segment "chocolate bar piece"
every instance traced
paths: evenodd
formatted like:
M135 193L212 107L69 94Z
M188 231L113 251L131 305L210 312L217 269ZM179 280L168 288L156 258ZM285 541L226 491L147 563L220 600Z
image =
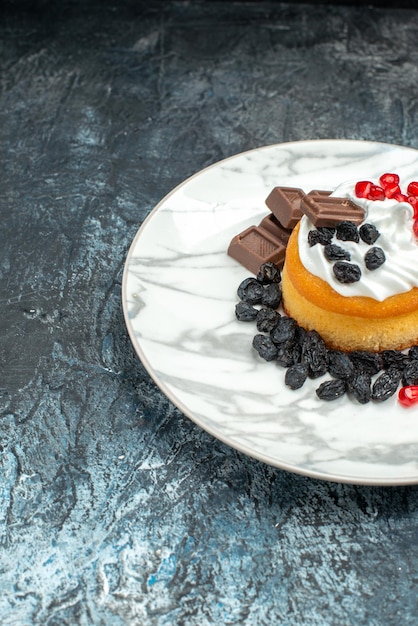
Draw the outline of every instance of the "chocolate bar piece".
M317 196L326 197L331 195L332 191L324 190L312 190L306 195L312 196L310 195Z
M294 228L302 216L302 212L300 208L301 199L305 196L305 192L301 188L285 187L274 187L265 201L267 206L284 228L289 229Z
M287 245L288 240L291 234L292 230L284 228L277 219L271 212L260 222L259 227L265 229L278 239L284 244Z
M320 227L334 227L342 221L351 221L358 225L364 220L365 213L362 208L355 204L347 198L340 198L331 196L327 197L323 196L305 195L302 199L300 205L302 211L315 226Z
M274 262L281 270L284 264L286 249L286 245L280 240L268 231L262 228L255 226L251 226L231 240L228 250L228 255L232 257L252 273L257 275L260 265L266 262Z

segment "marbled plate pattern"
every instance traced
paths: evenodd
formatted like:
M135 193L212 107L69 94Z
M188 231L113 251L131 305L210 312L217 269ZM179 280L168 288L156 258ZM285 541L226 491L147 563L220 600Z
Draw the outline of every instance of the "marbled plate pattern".
M318 400L314 390L322 380L309 381L300 391L290 391L284 384L284 370L275 364L262 361L251 348L255 325L235 321L236 287L249 273L226 254L231 237L253 224L257 224L268 212L264 200L274 185L298 186L307 191L313 188L332 189L344 180L371 178L387 171L396 171L404 179L418 178L418 151L404 147L364 141L317 140L267 146L240 154L215 164L193 176L175 189L157 205L140 228L132 244L126 263L123 280L123 307L129 333L138 355L160 388L174 404L201 427L227 444L264 462L291 471L323 479L364 484L405 484L418 482L418 409L402 409L395 397L380 405L372 403L361 405L346 398L328 404Z

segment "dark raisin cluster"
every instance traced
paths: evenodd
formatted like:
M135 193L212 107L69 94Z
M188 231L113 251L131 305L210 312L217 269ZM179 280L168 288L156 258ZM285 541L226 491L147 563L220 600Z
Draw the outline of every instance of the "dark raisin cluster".
M330 378L321 383L316 390L317 397L326 401L332 401L346 394L362 404L371 401L382 402L394 395L400 385L418 385L418 346L411 347L407 354L401 351L389 350L378 353L363 351L345 352L327 349L323 340L315 330L307 331L298 325L294 319L281 314L277 309L281 302L281 278L279 269L272 263L266 263L261 266L257 277L246 278L239 286L237 292L240 299L236 306L236 318L241 321L255 321L257 330L252 345L262 359L275 362L286 369L285 384L292 390L300 389L308 378L315 379L328 374Z
M339 282L347 284L359 281L361 278L361 268L356 264L351 262L351 257L350 252L337 244L331 242L334 236L341 241L352 241L359 244L360 238L371 247L378 238L381 235L374 225L366 223L358 228L352 221L342 221L335 228L323 227L319 227L308 232L308 242L311 247L317 244L321 244L324 249L324 255L327 260L334 263L333 268L334 275ZM365 253L364 260L365 267L369 270L374 270L381 266L386 260L383 250L377 246L373 246Z

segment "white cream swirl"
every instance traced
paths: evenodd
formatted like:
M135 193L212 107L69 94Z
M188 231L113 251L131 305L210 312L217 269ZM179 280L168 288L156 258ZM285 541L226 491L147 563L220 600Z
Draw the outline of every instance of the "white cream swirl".
M365 218L363 223L371 223L378 229L380 236L373 245L381 248L384 252L386 260L380 267L374 270L368 270L364 263L364 256L371 246L362 241L358 243L338 240L334 237L332 242L349 251L351 258L350 262L358 265L361 270L361 279L357 282L346 284L339 282L335 277L333 270L333 262L326 259L322 245L318 244L310 247L308 243L308 232L315 228L305 215L301 220L298 242L301 262L308 271L330 284L333 289L343 296L367 296L381 302L390 296L405 292L418 285L418 243L413 231L413 209L409 203L394 200L374 201L356 197L354 191L355 181L349 181L339 186L332 194L337 197L347 197L365 210Z

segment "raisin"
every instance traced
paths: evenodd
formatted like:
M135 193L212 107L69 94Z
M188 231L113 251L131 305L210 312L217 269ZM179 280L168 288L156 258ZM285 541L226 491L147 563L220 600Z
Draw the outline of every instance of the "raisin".
M371 245L377 240L380 235L379 231L377 229L373 224L366 223L361 225L359 229L359 234L362 240L369 245Z
M382 365L384 369L388 369L394 367L402 371L409 361L408 356L402 352L397 350L384 350L381 354L382 361Z
M251 277L243 280L239 286L237 292L239 298L243 301L248 302L251 304L260 304L264 290L262 286L255 278Z
M327 371L328 363L328 353L324 341L317 332L318 331L313 330L306 333L302 346L301 362L308 366L308 375L312 378L316 378L322 375Z
M271 337L274 343L278 344L290 341L294 339L296 327L296 323L294 319L289 317L281 317L274 328L271 332Z
M281 286L277 283L271 283L264 287L261 302L265 306L274 309L278 308L281 302L282 298L282 293Z
M371 396L373 400L381 402L386 400L392 396L397 390L401 377L401 372L397 368L393 367L384 371L373 383Z
M347 386L349 391L359 403L364 404L368 403L371 398L371 376L368 372L362 371L355 374L352 378L347 381Z
M341 351L333 350L328 350L328 372L335 378L339 379L346 380L354 374L355 368L353 363L347 354Z
M308 368L306 364L297 363L299 364L291 365L287 370L285 376L285 383L290 389L295 390L301 388L305 382L307 378L308 374Z
M240 302L236 304L235 311L236 318L240 321L253 321L257 318L259 311L248 302Z
M300 326L296 326L294 341L297 343L302 346L303 343L305 339L307 331L302 327Z
M402 382L403 386L409 386L418 384L418 360L411 360L406 366L403 371L402 376Z
M309 231L308 236L308 242L311 247L317 244L326 245L330 243L334 234L335 230L334 228L324 227L318 227L318 229Z
M344 260L348 261L352 258L348 250L345 250L336 244L329 244L324 247L324 254L327 260L331 261Z
M325 227L327 226L319 227L318 225L317 229L323 238L323 240L329 242L331 241L334 234L335 234L336 230L334 227Z
M258 353L260 357L267 361L271 361L276 359L277 353L277 348L268 335L258 334L254 336L252 344L254 348Z
M266 262L260 266L256 279L259 283L265 285L265 284L278 283L281 281L281 275L278 266L271 262Z
M364 371L369 373L373 375L379 372L383 367L383 359L381 354L367 351L354 351L349 354L350 359L353 363L357 371Z
M365 253L364 259L366 267L370 270L374 270L380 267L386 260L384 252L380 247L372 247Z
M267 308L263 308L257 312L256 323L257 330L262 333L270 333L277 323L278 319L281 317L279 313L272 309Z
M334 275L339 282L344 283L351 283L359 281L361 277L361 271L358 265L349 263L345 261L337 261L333 266Z
M312 247L320 243L320 235L318 231L316 230L310 230L308 233L308 243L310 247Z
M281 343L277 346L277 354L276 359L279 365L287 368L298 363L300 361L301 351L301 347L292 340Z
M347 241L353 241L357 243L359 242L359 232L356 225L350 221L342 221L337 225L336 230L336 238L340 240Z
M334 379L332 380L326 381L320 384L316 391L317 396L322 400L329 401L335 400L345 394L346 390L346 385L345 381L338 379Z

